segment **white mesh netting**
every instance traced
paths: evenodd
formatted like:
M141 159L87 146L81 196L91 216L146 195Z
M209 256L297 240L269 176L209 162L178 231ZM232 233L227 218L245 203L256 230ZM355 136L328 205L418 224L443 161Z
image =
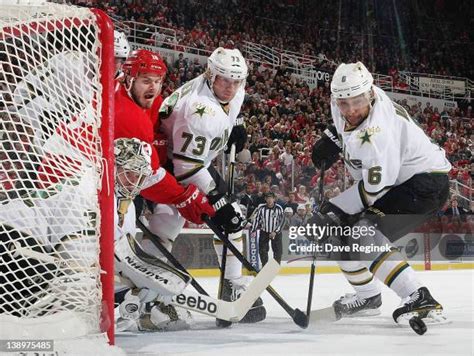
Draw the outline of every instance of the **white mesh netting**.
M0 320L31 320L72 312L82 325L71 329L79 334L99 332L101 301L99 250L100 214L98 202L101 174L101 143L99 133L100 123L101 97L98 28L93 13L87 9L48 3L40 6L0 5L0 147Z

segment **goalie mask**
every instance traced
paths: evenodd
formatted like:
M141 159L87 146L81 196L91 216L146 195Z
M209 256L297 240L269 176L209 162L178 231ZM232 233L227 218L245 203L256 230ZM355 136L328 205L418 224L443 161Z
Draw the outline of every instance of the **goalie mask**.
M114 148L116 172L116 190L124 197L133 199L134 197L138 195L146 179L152 174L151 161L151 155L152 153L151 146L147 143L135 138L122 138L114 140Z
M248 68L244 58L238 49L227 49L219 47L212 53L208 59L208 63L206 72L206 76L209 81L210 87L218 99L222 103L226 103L232 99L223 98L221 93L217 92L214 84L218 75L220 77L225 81L241 86L245 86L245 81L248 74Z

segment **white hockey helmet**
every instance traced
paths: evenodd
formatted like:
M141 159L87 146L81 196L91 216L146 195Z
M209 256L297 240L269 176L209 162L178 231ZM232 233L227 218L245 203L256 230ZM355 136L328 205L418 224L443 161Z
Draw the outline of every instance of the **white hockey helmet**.
M131 48L129 43L126 37L125 33L115 30L114 31L114 54L116 58L127 58L129 54Z
M331 83L331 92L334 98L338 99L351 98L369 91L373 84L373 77L363 63L358 62L356 63L351 63L347 64L343 63L339 65L334 74Z
M114 141L115 164L117 169L116 189L125 197L133 199L136 195L138 195L144 182L152 173L151 160L152 148L149 144L136 138L119 138Z
M248 74L248 68L245 60L241 53L238 49L226 49L218 46L208 58L207 72L212 86L217 75L230 79L245 80Z

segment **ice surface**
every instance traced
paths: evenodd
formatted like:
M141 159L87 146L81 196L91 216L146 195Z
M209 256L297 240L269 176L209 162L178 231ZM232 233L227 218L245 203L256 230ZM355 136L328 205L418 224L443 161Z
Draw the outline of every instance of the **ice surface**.
M383 292L382 314L374 317L343 319L335 323L302 330L290 319L282 308L266 292L263 297L267 310L267 320L256 324L234 324L230 329L217 329L213 319L195 314L195 324L191 330L176 332L119 335L116 339L117 345L125 349L128 355L182 355L225 356L238 355L242 356L265 355L450 355L474 355L474 317L473 284L474 270L453 270L417 272L421 280L430 290L432 294L443 306L451 324L431 326L424 336L417 335L408 327L401 327L395 324L391 316L400 301L397 295L386 287ZM316 275L312 309L326 307L343 294L352 290L341 274ZM278 276L272 285L287 301L294 308L306 309L308 275L294 275L292 276ZM217 278L200 278L199 282L213 295L217 289Z

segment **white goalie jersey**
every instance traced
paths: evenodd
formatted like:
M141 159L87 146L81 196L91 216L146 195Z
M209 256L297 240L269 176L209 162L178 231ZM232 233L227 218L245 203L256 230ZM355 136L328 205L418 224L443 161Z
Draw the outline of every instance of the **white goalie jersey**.
M213 180L205 168L209 167L212 161L225 146L241 108L245 94L243 86L238 91L234 98L226 105L221 104L215 97L210 88L203 74L185 84L163 101L160 111L161 128L169 140L168 151L168 157L172 160L174 167L174 175L183 184L193 183L201 190L207 193L212 189Z
M447 159L444 150L432 142L401 105L392 102L390 98L380 89L374 86L375 101L367 119L354 129L347 129L345 121L336 105L335 98L331 103L331 112L338 134L342 140L344 161L354 179L359 182L330 201L349 214L359 213L366 207L371 205L393 187L404 183L416 174L425 173L448 173L452 166Z

